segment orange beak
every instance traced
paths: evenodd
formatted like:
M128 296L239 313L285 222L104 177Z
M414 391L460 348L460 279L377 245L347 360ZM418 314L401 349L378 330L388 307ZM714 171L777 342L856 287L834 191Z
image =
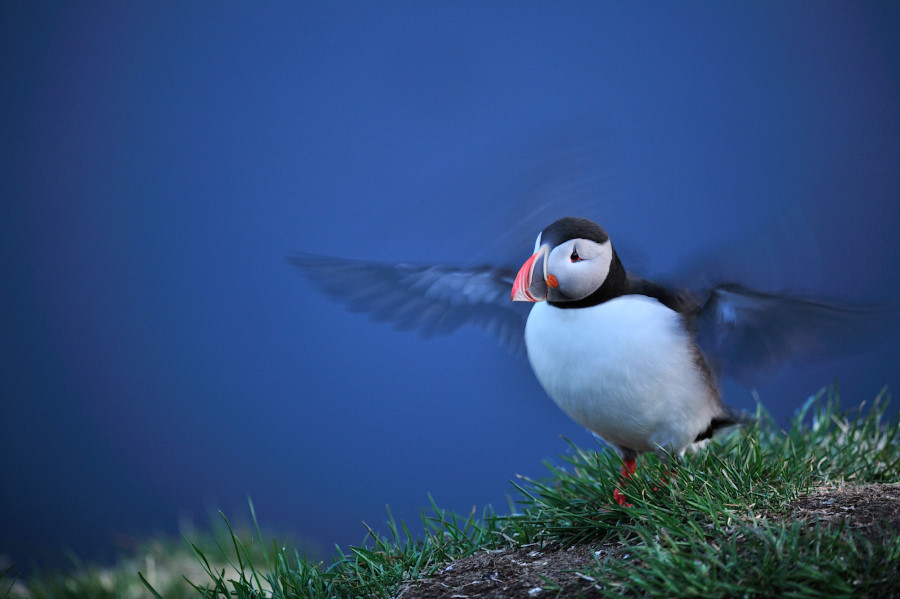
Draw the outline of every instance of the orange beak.
M518 272L511 291L511 301L520 301L537 302L546 300L548 296L548 283L551 279L555 284L555 278L547 275L547 257L550 249L544 245L524 263Z

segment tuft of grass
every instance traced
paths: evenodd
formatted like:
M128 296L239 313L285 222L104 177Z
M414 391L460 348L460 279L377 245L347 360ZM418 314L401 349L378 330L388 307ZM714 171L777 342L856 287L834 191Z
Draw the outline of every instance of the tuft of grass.
M872 542L847 530L846 526L829 527L798 522L788 524L769 521L730 529L711 529L698 538L691 527L678 527L653 535L646 526L628 526L629 531L635 534L635 541L622 548L614 555L581 572L595 581L600 596L735 597L836 597L897 596L900 591L897 568L900 563L900 539L896 534L881 543Z
M841 413L836 392L812 396L796 414L788 431L781 431L761 406L753 423L722 438L713 450L687 457L678 468L673 483L666 463L655 458L643 459L643 471L623 487L633 507L609 506L608 493L618 483L619 459L575 448L573 456L566 459L570 467L550 466L553 478L518 486L530 508L521 517L534 526L545 525L545 534L564 543L603 542L615 538L618 547L593 566L579 571L604 596L730 597L871 596L900 596L900 530L887 531L875 540L841 527L778 520L769 517L792 500L818 487L900 481L900 418L885 422L886 394L881 393L870 410L862 406L852 414Z
M665 528L679 521L693 525L698 536L705 526L729 526L737 521L757 519L761 513L773 511L817 486L897 481L900 465L900 418L886 423L887 393L883 390L869 410L864 404L851 414L840 413L838 394L831 389L810 397L796 413L787 432L781 429L760 404L752 423L716 438L711 450L686 456L678 463L651 455L640 457L638 474L622 487L632 506L626 508L611 501L611 490L618 486L622 462L614 453L585 450L572 445L572 455L564 458L564 465L546 464L553 476L544 480L524 479L524 484L514 485L523 496L524 514L508 517L565 544L604 541L612 535L622 534L618 527L637 518L650 529Z
M433 576L451 561L490 549L586 544L602 548L592 565L577 570L581 581L592 581L594 593L604 596L732 597L803 596L900 596L900 535L896 529L866 537L848 528L777 516L789 502L818 488L898 481L900 465L900 418L885 419L888 397L884 391L872 405L844 414L834 388L810 397L783 431L760 405L752 423L713 440L712 449L684 457L678 465L649 455L641 458L636 476L621 486L632 505L620 506L612 498L622 463L613 453L573 447L560 464L548 463L549 477L539 480L521 479L513 485L520 494L519 510L504 516L487 509L462 516L439 509L433 500L423 519L425 534L418 538L388 512L385 535L367 526L368 538L360 547L338 548L328 565L308 560L297 551L263 541L251 502L255 536L236 535L224 517L229 535L213 549L187 543L204 579L188 574L187 595L164 587L144 568L140 568L141 594L102 594L84 580L81 594L35 593L33 597L96 597L117 596L273 599L395 596L402 584ZM0 575L0 590L11 584L8 573ZM546 592L561 591L563 587L547 580Z
M405 580L414 580L431 575L443 564L495 544L501 520L487 508L479 519L474 511L464 518L441 509L431 500L432 512L422 516L426 533L423 539L416 539L402 521L398 524L389 511L388 535L380 535L367 525L367 543L344 552L339 547L330 565L310 562L297 552L276 547L260 561L254 561L249 546L234 535L231 548L219 547L234 575L227 576L225 569L217 569L203 551L192 545L192 549L209 578L206 584L191 583L195 596L207 598L228 597L255 599L262 597L284 598L291 597L391 597L398 584ZM138 575L153 597L163 596L142 574ZM251 502L251 512L255 525L257 521Z
M24 580L12 565L5 569L0 566L0 597L41 599L90 598L142 599L156 597L141 581L138 572L150 582L158 594L168 599L189 599L198 595L187 580L200 580L208 575L197 555L197 551L208 556L211 567L228 578L237 577L237 571L230 566L227 551L236 542L248 548L251 561L263 563L265 547L254 540L263 537L259 530L243 524L234 529L218 516L200 529L187 523L185 533L191 540L160 535L140 542L135 547L121 554L114 566L86 563L73 553L68 554L71 565L67 571L32 571ZM282 548L306 546L300 540L288 539L281 543Z

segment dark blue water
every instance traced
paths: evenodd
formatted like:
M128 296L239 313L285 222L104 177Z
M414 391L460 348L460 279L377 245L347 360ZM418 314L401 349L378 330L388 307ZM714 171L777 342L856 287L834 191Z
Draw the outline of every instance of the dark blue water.
M541 461L568 450L559 434L585 445L593 441L545 398L525 363L473 329L427 342L351 314L325 300L291 271L283 256L295 250L358 258L470 264L520 252L497 242L532 204L552 201L555 189L584 203L648 274L670 272L713 247L751 248L749 276L757 282L850 301L884 300L900 293L896 265L900 259L900 14L892 3L773 3L610 6L589 2L541 6L516 3L195 5L6 3L0 8L2 257L2 401L0 415L0 551L20 563L58 563L64 546L88 557L107 557L123 537L177 531L179 520L204 520L210 507L244 517L249 494L264 525L307 537L324 549L363 541L362 520L379 529L388 503L396 516L415 521L430 492L441 506L462 511L491 502L503 511L514 474L542 475ZM790 369L757 389L767 408L784 419L811 393L838 378L846 406L874 398L885 383L897 387L900 341L890 334L883 342L847 358ZM787 214L800 215L788 254L755 249L749 240ZM725 399L738 407L753 407L750 390L728 384ZM525 260L536 230L519 247Z

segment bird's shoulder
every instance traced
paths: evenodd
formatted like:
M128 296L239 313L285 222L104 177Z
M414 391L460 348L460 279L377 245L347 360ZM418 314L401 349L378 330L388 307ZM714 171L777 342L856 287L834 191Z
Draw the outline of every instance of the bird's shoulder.
M678 289L637 276L629 274L626 281L625 294L641 295L655 299L670 309L681 314L692 318L696 316L702 305L702 298L690 291L682 289Z

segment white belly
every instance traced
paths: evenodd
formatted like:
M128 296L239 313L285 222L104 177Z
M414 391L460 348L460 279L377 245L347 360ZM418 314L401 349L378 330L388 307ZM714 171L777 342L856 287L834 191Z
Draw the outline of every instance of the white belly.
M640 451L657 451L661 448L680 453L707 427L716 411L717 399L702 371L697 367L691 341L681 323L681 316L650 297L629 294L589 308L558 309L542 301L533 307L527 322L525 336L529 359L536 376L550 397L572 418L612 444Z

